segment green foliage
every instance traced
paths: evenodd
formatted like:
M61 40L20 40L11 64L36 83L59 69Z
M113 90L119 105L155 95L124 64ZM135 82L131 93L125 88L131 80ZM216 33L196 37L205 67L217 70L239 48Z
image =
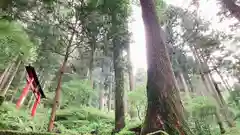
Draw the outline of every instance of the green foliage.
M50 133L46 133L32 132L22 132L16 131L4 130L0 130L0 134L3 135L57 135L55 134Z
M64 105L65 106L70 104L73 105L87 105L89 100L89 97L93 95L94 94L94 90L91 87L91 85L89 81L87 80L82 80L74 79L67 82L64 82L62 86L63 96L62 101Z
M105 112L99 111L98 109L81 106L80 105L80 109L76 108L67 108L58 112L56 116L56 122L61 125L67 129L71 129L72 130L76 133L81 134L85 133L89 133L92 131L98 130L100 134L109 133L110 133L113 128L114 123L114 119L113 115Z
M129 112L130 110L130 114L131 116L131 112L133 116L130 117L136 117L133 115L137 114L137 116L141 121L143 117L144 117L146 105L147 105L146 88L146 86L144 85L140 86L139 86L134 90L129 92L128 95L128 102L130 107Z
M42 113L39 109L38 112L40 113L37 113L35 118L33 120L28 113L27 114L25 108L20 109L22 110L16 110L15 105L14 105L10 103L4 103L0 108L0 121L1 119L0 125L1 125L0 129L6 129L24 131L42 131L42 132L46 131L45 129L47 126L48 117L49 115L47 110L46 109L42 110Z
M188 101L186 101L186 109L191 112L193 117L200 118L207 118L207 116L211 116L215 114L216 112L216 107L214 103L216 102L212 99L208 97L196 96L198 97L195 97Z
M56 117L56 126L54 130L62 133L63 134L73 135L82 134L88 134L93 131L98 130L99 134L103 135L110 134L114 124L114 119L113 114L100 111L98 109L81 106L78 108L74 107L72 108L68 108L58 111ZM50 110L40 108L38 110L36 115L33 120L27 112L25 107L20 110L16 110L14 105L10 103L4 103L0 108L0 130L17 130L25 132L42 132L46 131L50 114Z
M135 135L135 133L127 130L122 129L124 130L122 130L118 133L115 135Z
M4 20L0 20L0 51L1 49L0 56L1 60L3 64L8 62L14 58L12 57L19 56L17 55L21 56L22 60L28 61L30 63L36 60L36 48L30 40L27 34L24 30L21 24L14 21L8 22L10 21Z

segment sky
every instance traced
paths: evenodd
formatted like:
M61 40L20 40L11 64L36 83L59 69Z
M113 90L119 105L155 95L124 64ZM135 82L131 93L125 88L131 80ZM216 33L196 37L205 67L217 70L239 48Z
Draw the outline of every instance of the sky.
M132 34L132 42L130 46L131 55L132 65L133 63L134 72L135 72L137 68L142 68L146 69L147 68L146 61L146 57L145 40L145 35L143 22L141 14L141 10L139 7L135 6L133 6L133 11L132 16L134 20L129 24L129 27Z

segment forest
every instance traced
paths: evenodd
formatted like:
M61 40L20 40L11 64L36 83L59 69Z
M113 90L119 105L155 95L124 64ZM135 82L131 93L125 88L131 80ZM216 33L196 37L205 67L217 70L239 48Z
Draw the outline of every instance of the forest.
M199 9L209 0L189 0L188 7L178 6L176 0L32 0L0 0L0 135L222 135L240 135L240 58L239 47L240 9L239 0L212 0L218 10L214 16L217 20L217 25L214 20L204 18ZM133 14L135 9L141 9L141 21L144 27L146 55L137 56L139 60L146 59L146 69L134 66L131 54L138 49L138 43L133 47L133 34L129 24L134 21ZM213 5L208 5L209 9L205 13L211 12ZM225 29L217 26L224 25Z

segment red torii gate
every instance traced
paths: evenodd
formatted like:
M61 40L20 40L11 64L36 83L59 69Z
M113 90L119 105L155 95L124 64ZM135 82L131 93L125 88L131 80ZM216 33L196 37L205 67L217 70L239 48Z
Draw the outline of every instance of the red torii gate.
M41 87L36 73L34 68L33 67L29 65L30 66L25 66L25 68L27 72L27 83L24 88L22 92L20 97L17 102L16 107L18 109L20 108L25 99L28 94L29 90L31 89L34 95L36 100L35 101L31 111L31 116L34 117L35 115L38 104L40 104L41 97L42 98L46 98L46 96L45 96Z

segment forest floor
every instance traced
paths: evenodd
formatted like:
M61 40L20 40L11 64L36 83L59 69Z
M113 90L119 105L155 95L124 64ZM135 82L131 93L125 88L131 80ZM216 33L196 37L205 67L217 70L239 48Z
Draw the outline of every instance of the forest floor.
M107 113L99 110L95 108L83 107L77 108L67 108L59 110L56 115L54 133L66 135L87 135L91 135L91 133L96 132L100 135L110 135L114 127L114 120L113 113ZM15 104L5 102L0 108L0 135L53 135L47 132L46 134L50 114L51 110L47 109L38 109L35 117L31 118L30 114L30 109L24 108L20 108L22 109L16 111ZM140 121L128 121L126 128L121 133L130 135L131 134L128 130L129 128L136 127L140 125Z
M29 113L30 109L26 108L22 108L16 111L15 104L10 103L6 102L0 107L0 135L96 135L93 133L97 133L97 135L111 135L111 133L114 128L114 120L113 113L109 113L101 111L95 108L84 107L74 108L68 108L60 109L57 113L55 123L54 133L46 133L50 114L51 110L49 109L39 109L35 117L32 119ZM128 130L138 126L142 123L138 120L127 120L127 125L119 135L136 135ZM227 132L223 135L240 135L240 121L236 121L236 127L232 128L228 128L225 126ZM220 135L219 129L216 125L211 127L211 134L200 134L203 135Z

